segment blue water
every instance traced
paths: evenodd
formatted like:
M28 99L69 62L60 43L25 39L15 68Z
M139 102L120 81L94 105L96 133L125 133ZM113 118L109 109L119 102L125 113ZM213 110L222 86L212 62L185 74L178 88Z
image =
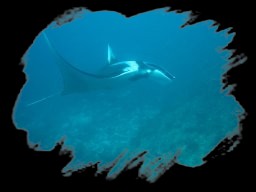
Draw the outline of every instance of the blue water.
M27 82L22 89L16 103L13 117L16 127L28 131L30 145L39 144L38 150L51 150L60 139L65 141L65 147L73 151L74 159L64 168L63 172L80 168L89 163L100 162L101 171L115 160L117 161L107 178L114 178L131 159L143 151L148 151L141 159L145 162L140 170L140 176L145 175L149 181L153 182L167 169L171 166L170 162L176 156L176 163L188 166L195 167L204 164L202 158L206 155L220 142L226 137L238 130L239 120L237 116L243 112L242 108L228 92L222 90L222 75L228 68L228 58L232 53L222 50L233 38L235 34L228 34L226 30L217 33L212 21L207 21L183 28L179 27L188 19L188 13L179 14L166 12L165 9L159 9L127 18L115 12L105 11L95 12L83 11L79 18L60 26L53 22L44 30L53 46L64 59L74 66L86 72L95 73L107 63L107 45L110 44L117 58L121 60L142 60L151 62L163 67L177 77L171 84L165 85L149 81L135 81L120 88L105 90L86 91L63 96L57 95L63 88L62 75L56 63L56 58L49 48L41 32L37 37L24 56L25 65L24 70L27 78ZM33 105L28 105L52 94L56 95Z

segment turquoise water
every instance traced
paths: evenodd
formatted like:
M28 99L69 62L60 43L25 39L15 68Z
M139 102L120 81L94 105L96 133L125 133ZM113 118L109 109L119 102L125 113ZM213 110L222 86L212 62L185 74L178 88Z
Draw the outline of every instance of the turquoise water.
M213 21L207 21L183 28L179 27L188 19L188 13L180 14L167 12L163 8L127 18L115 12L105 11L95 12L83 11L78 18L59 27L54 21L44 31L52 45L65 60L73 66L89 73L95 73L107 63L107 45L110 44L118 60L139 60L148 61L163 67L177 77L172 83L164 85L154 81L137 81L127 84L123 84L120 88L91 90L71 94L63 96L59 94L63 88L63 75L58 67L56 57L49 47L41 32L37 37L34 42L23 57L25 64L24 71L28 80L21 91L15 106L13 117L16 127L28 131L30 145L39 144L38 150L51 150L59 140L65 140L64 146L73 151L74 159L64 168L63 172L80 168L89 163L100 162L101 170L111 164L114 160L118 161L107 177L114 178L132 158L144 151L148 152L141 158L144 162L139 175L146 175L149 181L154 181L164 172L164 168L171 167L170 161L175 157L177 163L187 166L195 167L203 164L202 158L206 155L220 142L226 137L238 130L238 115L244 111L233 97L222 90L221 76L228 68L228 58L232 53L222 50L232 39L235 34L228 34L227 30L216 33L216 28L212 27ZM52 95L53 96L31 105L29 104Z

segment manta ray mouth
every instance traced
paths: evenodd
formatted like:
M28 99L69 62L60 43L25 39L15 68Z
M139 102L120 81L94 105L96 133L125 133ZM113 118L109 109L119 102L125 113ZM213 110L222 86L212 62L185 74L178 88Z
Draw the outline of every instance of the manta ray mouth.
M175 80L173 79L177 78L168 71L162 67L151 63L145 62L144 61L145 67L149 68L146 71L152 74L152 76L157 77L155 78L160 78L170 81Z
M175 78L174 76L170 76L169 74L164 73L164 72L157 69L158 70L154 70L153 73L154 76L166 79L166 80L171 81Z

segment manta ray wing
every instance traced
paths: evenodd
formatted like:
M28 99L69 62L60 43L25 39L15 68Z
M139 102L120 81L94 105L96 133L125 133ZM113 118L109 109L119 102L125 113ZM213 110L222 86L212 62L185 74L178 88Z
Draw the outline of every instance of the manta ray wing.
M43 35L46 42L49 48L56 60L56 64L58 65L59 70L60 70L63 82L63 89L62 94L64 95L73 93L78 92L82 92L86 90L93 89L99 87L100 85L103 86L102 77L97 75L88 73L81 70L75 67L64 59L57 51L53 46L49 40L45 32L43 32Z

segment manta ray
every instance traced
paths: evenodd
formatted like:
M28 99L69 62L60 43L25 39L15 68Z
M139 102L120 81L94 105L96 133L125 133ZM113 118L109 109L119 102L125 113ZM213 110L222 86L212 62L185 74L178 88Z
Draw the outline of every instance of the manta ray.
M155 80L167 83L171 82L176 77L163 68L154 64L145 61L127 60L122 61L117 59L116 58L109 44L108 43L107 50L107 63L96 73L89 73L82 70L76 67L67 61L54 47L50 41L46 33L42 31L42 34L46 42L48 47L55 58L62 77L63 83L63 87L62 91L57 94L65 95L93 90L114 89L126 86L131 83L134 83L143 79L150 80ZM47 99L56 95L54 94L29 104L32 105Z

